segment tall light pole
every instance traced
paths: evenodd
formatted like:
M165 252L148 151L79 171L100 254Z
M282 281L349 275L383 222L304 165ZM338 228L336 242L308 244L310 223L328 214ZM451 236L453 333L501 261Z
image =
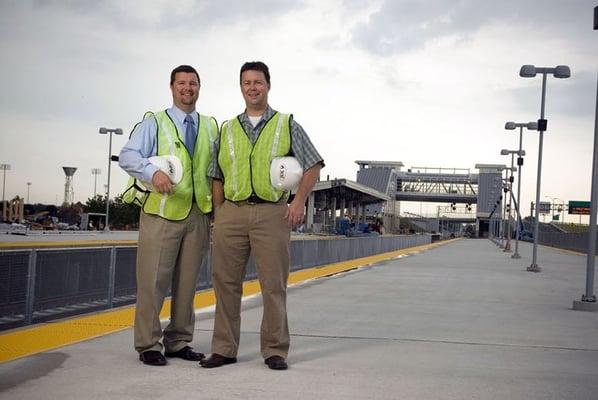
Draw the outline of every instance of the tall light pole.
M106 212L105 225L104 229L106 232L109 231L109 206L110 196L109 198L110 190L110 176L112 157L112 153L111 149L112 145L112 134L120 135L124 134L121 128L110 129L110 128L101 127L99 130L99 134L109 134L109 140L108 163L107 188L106 191Z
M539 140L538 163L537 179L535 203L536 205L535 210L533 242L533 253L532 262L526 271L535 272L540 272L541 270L537 263L537 253L539 229L539 208L541 180L542 153L543 141L543 135L547 128L547 121L545 118L545 102L547 74L551 74L556 78L569 78L571 75L570 68L565 65L559 65L555 67L536 67L533 65L523 65L520 70L520 76L526 78L535 77L538 73L542 74L542 84L541 107L540 119L538 121Z
M503 245L503 240L505 239L504 218L506 214L506 209L508 189L507 183L508 179L508 169L504 167L505 176L506 177L502 178L502 172L501 177L502 186L501 184L502 196L502 200L500 206L500 210L499 233L499 242L498 244L499 248L505 248L505 245Z
M94 176L94 198L96 197L97 193L96 189L97 187L97 175L101 174L101 169L97 168L92 168L91 172Z
M588 243L588 248L586 266L586 284L585 293L581 296L581 300L573 302L573 310L598 311L598 304L597 299L594 293L594 277L596 248L597 228L598 188L598 163L596 159L598 156L598 78L597 80L597 90L596 99L595 122L593 156L592 175L590 209ZM598 5L594 9L594 30L598 30Z
M521 218L521 214L519 210L519 199L521 192L521 167L515 167L515 154L517 154L517 165L523 165L523 157L525 154L525 150L513 150L501 149L500 154L504 156L511 155L511 175L509 178L509 227L508 248L505 248L505 251L511 251L511 213L513 210L512 202L513 196L513 180L514 182L513 172L517 171L517 200L515 206L517 210L517 216L515 240L515 251L511 257L512 258L521 258L518 252L519 250L519 236L520 232L519 225L520 225L519 221Z
M519 154L517 161L518 170L517 187L517 215L518 217L516 234L515 249L514 253L511 257L516 259L521 258L518 252L518 245L521 233L521 205L520 201L521 185L521 174L524 161L523 157L525 153L522 148L523 129L524 127L530 130L537 130L537 122L517 123L509 121L505 125L505 129L510 130L515 130L518 126L519 130Z
M513 172L517 167L504 167L505 175L502 186L503 200L501 206L500 235L500 243L499 247L504 249L505 252L510 252L510 240L511 238L510 231L511 208L512 204L510 198L510 193L512 189L511 185ZM507 226L505 226L505 216L507 219ZM511 171L511 174L509 178L509 171Z
M0 170L4 171L3 172L3 181L2 198L2 202L6 201L5 200L5 187L6 175L6 171L11 169L11 165L9 164L0 164Z
M505 252L511 252L511 214L513 209L512 204L512 192L514 179L513 172L518 170L519 174L518 181L518 187L519 185L520 173L520 169L514 166L514 157L516 153L520 158L525 155L525 151L521 150L514 150L502 149L500 155L511 155L511 167L506 169L512 171L508 179L509 196L508 209L509 209L508 216L508 228L507 243L505 247ZM515 254L517 253L518 247L517 239L518 237L518 233L516 235L516 246ZM517 220L517 233L519 230L519 224ZM517 201L517 209L519 209L518 200ZM518 257L512 257L515 258L520 258L519 254Z
M27 184L27 194L26 203L29 204L30 187L32 183L33 182L29 182L25 183Z
M595 120L592 175L590 209L589 223L588 246L586 264L586 284L585 293L581 295L581 300L577 300L573 302L573 310L598 311L598 304L596 296L594 293L594 283L595 261L597 233L597 219L598 197L598 162L596 158L598 157L598 78L597 81L597 88L596 103ZM598 6L595 9L595 29L598 29Z

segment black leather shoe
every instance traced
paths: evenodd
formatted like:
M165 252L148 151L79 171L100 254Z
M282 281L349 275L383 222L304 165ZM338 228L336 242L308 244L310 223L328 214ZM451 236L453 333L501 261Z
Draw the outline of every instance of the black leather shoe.
M226 357L216 353L214 353L208 358L200 361L200 365L205 368L215 368L220 367L224 365L235 363L238 361L235 357Z
M277 370L285 370L289 367L288 366L285 360L285 359L280 356L275 355L275 356L268 357L268 358L264 360L264 363L267 364L270 369Z
M144 364L152 366L163 366L167 364L166 360L162 353L158 351L147 351L139 354L139 360L143 362Z
M192 348L188 346L186 346L179 351L173 352L165 352L165 356L171 358L179 358L190 361L199 361L205 358L204 354L200 352L194 352Z

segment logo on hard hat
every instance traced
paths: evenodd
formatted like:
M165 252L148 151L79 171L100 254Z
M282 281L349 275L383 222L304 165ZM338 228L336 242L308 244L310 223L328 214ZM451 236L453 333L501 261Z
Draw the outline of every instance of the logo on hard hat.
M280 165L279 178L282 180L286 179L285 178L286 173L286 169L284 165Z
M284 156L286 157L278 157L273 159L271 164L270 175L271 183L273 187L279 190L290 191L294 189L298 186L303 174L302 168L297 159L294 157Z
M173 185L177 184L182 180L183 172L183 167L181 162L179 158L173 155L168 155L164 156L153 156L148 158L149 162L167 175L171 181ZM143 182L143 185L150 190L154 190L151 182Z

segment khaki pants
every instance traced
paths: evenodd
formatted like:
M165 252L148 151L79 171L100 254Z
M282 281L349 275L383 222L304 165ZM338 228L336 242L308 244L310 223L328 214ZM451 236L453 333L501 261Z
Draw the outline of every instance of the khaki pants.
M242 284L250 252L252 252L256 262L258 279L261 287L263 306L263 314L261 326L261 353L264 358L277 355L287 358L290 341L286 308L286 291L289 272L289 253L290 229L284 216L288 206L284 203L253 204L226 202L216 210L214 229L212 269L212 277L216 298L215 324L212 342L212 352L229 357L236 357L240 339Z
M195 318L193 303L198 276L209 247L209 218L194 205L188 217L181 221L169 221L157 216L141 213L136 272L137 280L137 301L135 313L134 340L135 349L140 353L151 350L161 351L163 346L159 341L163 337L164 348L169 352L178 351L187 345L193 338ZM171 288L171 313L169 325L162 332L159 314L169 287Z

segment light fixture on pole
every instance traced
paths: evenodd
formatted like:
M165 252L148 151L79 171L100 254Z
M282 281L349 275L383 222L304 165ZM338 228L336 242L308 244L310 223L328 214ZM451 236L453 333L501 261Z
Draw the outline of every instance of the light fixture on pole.
M522 221L521 214L521 205L520 201L521 185L521 175L525 152L522 148L523 129L524 127L530 130L537 130L537 122L519 123L508 121L505 125L505 129L512 130L519 128L519 151L520 153L517 160L518 171L517 186L517 198L516 203L518 220L516 233L515 250L511 258L521 258L518 251L518 246L521 233L521 225Z
M27 186L27 192L26 203L29 204L30 188L30 187L32 183L33 182L26 182Z
M537 256L539 225L539 205L541 181L542 154L543 140L543 135L547 128L547 121L545 118L545 102L547 74L551 74L556 78L569 78L571 75L570 68L565 65L559 65L555 67L536 67L533 65L523 65L520 70L520 76L526 78L535 77L538 73L542 74L541 114L538 123L539 139L538 166L536 187L534 228L533 241L532 263L527 267L527 271L534 272L540 272L541 270L537 263Z
M96 187L97 189L97 175L101 174L101 169L97 168L92 168L91 172L94 176L94 195L93 197L95 198L97 194Z
M109 140L108 163L108 167L106 191L106 210L105 225L104 230L109 232L109 204L110 200L109 196L110 192L110 176L112 157L111 151L112 143L112 134L120 135L124 134L121 128L110 129L110 128L101 127L99 130L99 134L109 134Z
M5 200L5 187L6 175L6 171L11 169L11 165L9 164L0 164L0 170L4 171L3 172L3 179L2 198L2 202L6 201Z

